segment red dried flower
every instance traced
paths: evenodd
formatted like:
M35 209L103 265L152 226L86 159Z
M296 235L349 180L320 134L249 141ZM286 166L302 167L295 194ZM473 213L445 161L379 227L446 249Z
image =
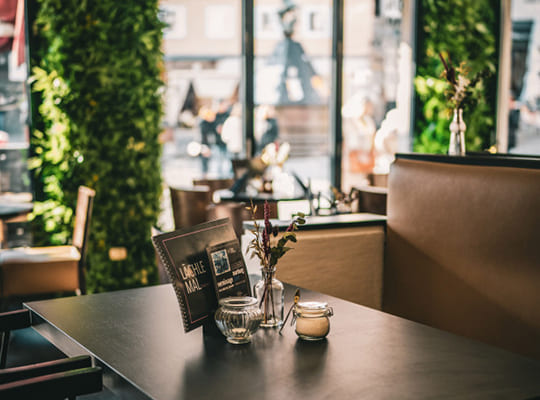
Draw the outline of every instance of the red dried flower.
M254 224L254 228L252 231L254 237L248 246L248 253L250 250L253 256L257 256L260 260L263 268L268 268L275 267L279 258L292 248L286 245L289 241L296 242L296 236L294 232L298 226L305 223L304 214L300 213L293 220L282 237L278 241L272 248L270 241L270 235L278 236L278 231L277 226L273 227L270 221L270 207L266 200L264 206L264 226L262 230L255 217L257 208L251 201L251 205L248 209L251 211Z

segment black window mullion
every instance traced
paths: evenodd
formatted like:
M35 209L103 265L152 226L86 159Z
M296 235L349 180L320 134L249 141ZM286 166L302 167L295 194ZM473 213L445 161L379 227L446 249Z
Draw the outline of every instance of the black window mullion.
M331 128L332 148L330 168L332 185L341 190L342 166L342 144L343 140L342 129L342 118L341 114L342 102L343 62L343 35L344 13L344 0L333 0L332 37L332 85L331 100L330 104L331 108Z
M245 143L246 157L250 158L255 155L254 130L254 23L254 0L242 0L242 80L241 85L244 103L243 116L243 136Z

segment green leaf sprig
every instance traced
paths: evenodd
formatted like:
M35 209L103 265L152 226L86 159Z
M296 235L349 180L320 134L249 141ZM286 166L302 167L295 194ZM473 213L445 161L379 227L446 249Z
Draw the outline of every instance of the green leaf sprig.
M256 218L257 207L252 204L247 208L251 213L254 226L251 231L254 237L248 246L247 251L251 258L258 257L264 269L273 269L277 264L279 259L285 255L289 251L294 248L287 246L288 242L296 243L297 241L295 230L298 230L298 226L305 224L305 215L299 212L293 219L281 237L273 247L271 243L271 236L278 237L278 227L271 224L269 216L270 214L268 202L264 202L264 227L261 227Z

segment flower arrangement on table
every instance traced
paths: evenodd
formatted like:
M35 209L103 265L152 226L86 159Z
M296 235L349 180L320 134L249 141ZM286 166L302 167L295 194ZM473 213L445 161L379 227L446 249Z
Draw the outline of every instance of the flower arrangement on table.
M289 157L290 149L290 144L286 143L272 142L265 146L260 155L253 157L249 162L245 192L254 191L253 195L258 192L275 193L279 193L288 196L292 196L294 192L294 180L290 175L283 171L284 164Z
M484 79L490 75L490 70L486 68L471 77L471 70L465 61L461 62L458 67L454 67L449 54L446 60L440 51L438 55L444 66L441 76L449 83L450 87L445 91L445 95L448 102L448 106L447 110L450 114L454 109L458 109L471 106L481 95Z
M280 143L276 141L265 146L261 153L261 161L264 163L265 167L262 177L263 192L274 192L279 191L287 193L294 192L294 184L290 184L291 177L283 171L283 166L289 156L290 146L288 142Z
M286 160L288 159L290 151L290 144L287 142L280 143L276 141L268 144L264 148L261 153L261 159L265 165L270 166L274 166L276 165L282 167Z
M335 187L331 186L332 197L332 201L330 206L334 213L352 213L353 203L359 199L359 192L353 188L347 193L341 191Z
M469 106L473 99L478 97L477 91L483 83L483 79L488 75L488 69L484 70L478 73L473 77L470 77L471 71L464 60L456 67L453 66L450 56L448 54L447 61L444 57L443 54L439 52L439 57L443 64L444 69L441 75L451 86L445 91L448 103L448 109L450 110L462 108L465 106Z
M305 224L305 214L299 213L292 220L290 224L280 238L277 239L279 232L277 226L273 226L269 217L270 214L268 202L264 202L264 227L260 226L256 219L257 206L252 203L248 209L251 213L254 226L251 231L254 236L248 246L247 251L251 258L257 257L260 261L262 273L262 279L255 285L254 292L259 302L259 306L263 313L263 321L260 326L267 327L274 327L280 325L283 320L283 285L274 277L278 260L293 248L287 245L290 242L297 242L295 231L298 230L298 226Z
M474 99L479 97L483 83L483 80L489 73L487 69L480 72L473 77L470 76L471 72L469 68L463 60L458 67L454 67L449 55L446 60L441 52L438 53L439 57L443 64L444 69L441 75L449 84L449 88L444 92L447 99L447 113L449 117L453 114L453 119L450 126L450 130L452 134L450 141L450 148L449 153L464 155L465 151L464 134L466 127L462 115L464 107L468 107L472 105ZM452 149L455 144L459 149ZM458 139L453 139L455 134ZM454 145L453 141L457 141Z

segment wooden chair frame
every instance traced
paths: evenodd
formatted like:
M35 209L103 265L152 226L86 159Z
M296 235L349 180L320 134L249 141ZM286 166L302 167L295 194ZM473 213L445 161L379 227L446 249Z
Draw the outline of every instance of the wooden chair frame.
M72 245L68 246L36 247L4 250L0 254L0 298L17 298L66 291L74 291L78 294L86 294L86 280L85 271L87 251L87 245L90 227L95 191L80 185L78 193L73 234ZM49 269L56 271L56 275L44 273ZM59 273L63 280L55 280ZM41 274L37 279L33 279L34 274ZM34 282L27 285L23 282Z
M4 400L30 398L50 399L67 398L75 398L75 396L97 392L102 390L102 368L92 366L92 360L90 356L86 355L50 361L5 369L10 332L13 330L26 328L31 326L31 316L29 310L23 309L0 314L0 331L2 338L0 352L0 397Z

